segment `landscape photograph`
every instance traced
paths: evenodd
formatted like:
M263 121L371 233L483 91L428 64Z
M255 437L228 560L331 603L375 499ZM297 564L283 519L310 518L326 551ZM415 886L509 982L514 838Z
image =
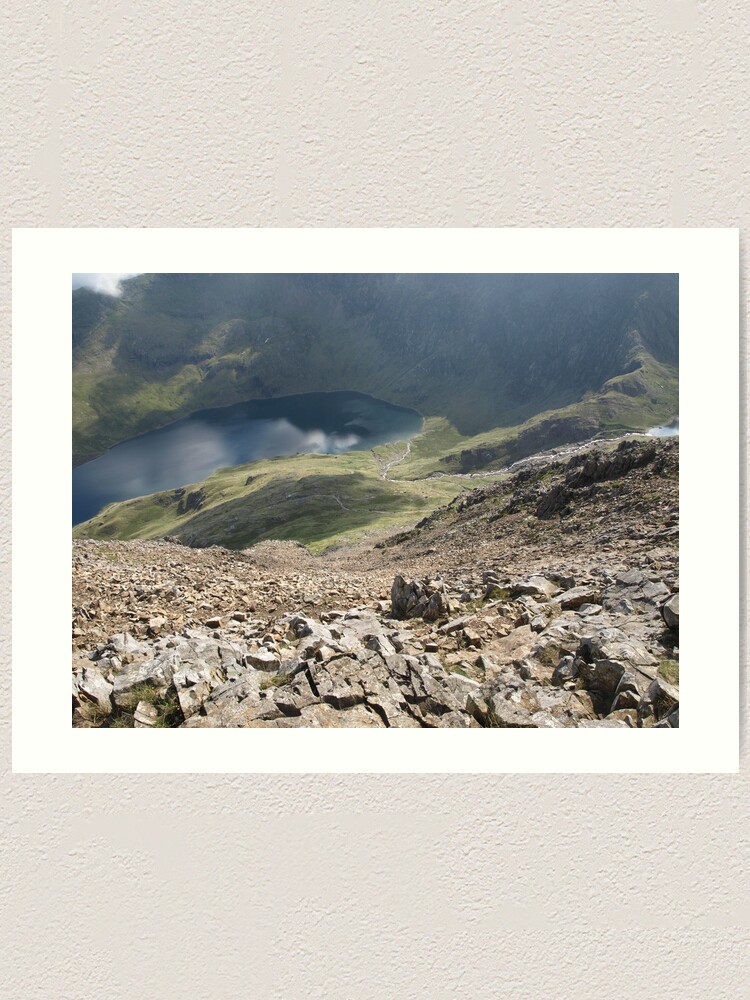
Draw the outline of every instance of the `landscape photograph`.
M94 273L72 275L72 725L77 728L679 728L679 275L668 273Z

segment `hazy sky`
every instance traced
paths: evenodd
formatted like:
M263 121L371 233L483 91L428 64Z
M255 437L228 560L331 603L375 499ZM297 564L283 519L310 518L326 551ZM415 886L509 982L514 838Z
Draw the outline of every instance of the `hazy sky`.
M120 282L122 279L134 276L137 273L74 273L72 276L72 288L87 287L95 291L110 295L117 296L121 294Z

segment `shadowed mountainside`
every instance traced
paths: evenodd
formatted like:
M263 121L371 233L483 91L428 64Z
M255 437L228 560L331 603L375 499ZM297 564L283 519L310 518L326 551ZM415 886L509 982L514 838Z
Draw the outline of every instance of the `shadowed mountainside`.
M119 299L79 288L73 295L74 461L79 462L123 440L207 406L320 390L355 390L417 409L427 417L441 418L463 438L517 425L548 411L579 404L589 394L607 393L609 404L586 425L641 428L676 411L676 367L678 359L678 275L650 275L200 274L196 275L148 274L125 281ZM535 439L525 453L541 446Z

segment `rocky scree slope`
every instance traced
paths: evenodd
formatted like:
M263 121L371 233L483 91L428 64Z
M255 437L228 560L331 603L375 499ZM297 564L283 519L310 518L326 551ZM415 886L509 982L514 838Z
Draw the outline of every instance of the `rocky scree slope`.
M676 727L679 723L678 442L629 440L612 449L591 448L570 458L552 455L527 464L506 481L471 490L402 535L313 557L295 542L267 542L240 553L218 548L195 550L173 542L74 542L73 673L73 724L78 726L291 727Z

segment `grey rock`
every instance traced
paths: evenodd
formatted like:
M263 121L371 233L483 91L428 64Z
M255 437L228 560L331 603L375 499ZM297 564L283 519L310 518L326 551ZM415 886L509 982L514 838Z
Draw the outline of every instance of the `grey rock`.
M591 695L598 712L605 714L609 713L621 680L627 671L624 664L617 661L605 659L599 659L589 663L582 661L580 668L580 675L587 690Z
M205 700L203 708L206 713L211 714L218 712L231 705L236 705L243 701L253 705L260 700L260 686L262 679L262 675L254 671L248 671L242 677L230 681L213 689L209 698Z
M381 728L386 725L375 710L363 704L358 705L342 710L337 710L328 704L317 704L304 709L299 718L298 725L314 728Z
M494 695L491 700L489 720L489 724L494 727L505 728L536 728L532 713L526 708L519 704L515 704L499 695Z
M418 658L419 662L431 670L443 670L443 665L439 657L435 653L429 652L420 655Z
M531 720L535 728L565 728L564 724L548 712L539 710L531 715Z
M125 632L110 636L107 641L107 646L115 653L120 656L144 656L148 654L149 650L148 645L137 640L133 637L131 633Z
M165 693L179 664L179 659L177 655L171 652L163 654L156 658L123 667L122 671L115 676L112 696L114 701L118 706L123 707L129 703L131 690L135 687L142 684L146 685L161 693Z
M515 661L513 665L517 672L519 677L525 682L533 682L537 684L547 684L551 683L551 679L554 672L548 665L543 664L532 658L522 658L521 660Z
M562 686L565 682L573 680L578 676L582 661L578 661L574 655L567 655L562 657L553 672L551 680L552 684Z
M479 682L473 679L457 673L449 673L445 680L445 685L455 698L463 710L468 711L467 704L469 695L474 693L480 690L481 686Z
M570 690L547 687L536 690L536 699L539 710L549 714L565 727L576 727L585 719L591 720L596 718L596 714L591 697L585 690Z
M654 603L659 603L669 596L670 592L668 587L661 581L652 583L652 582L645 584L641 591L641 595L644 599Z
M158 710L154 704L146 701L139 701L134 714L134 728L151 728L155 726L158 719Z
M652 719L658 722L670 715L679 705L679 690L660 677L656 677L653 681L641 700L638 707L638 718L642 725L648 720Z
M312 691L306 672L298 675L290 683L276 688L272 694L273 701L280 710L287 716L300 715L304 709L319 702L320 698Z
M320 700L338 709L348 708L361 703L365 701L365 692L357 676L360 671L360 664L355 660L349 657L343 657L325 665L311 665L309 671L313 687L318 693Z
M114 688L102 675L99 669L93 666L85 666L76 684L78 692L92 702L96 703L101 710L108 714L112 712L112 705L111 698Z
M619 709L607 715L607 719L613 721L624 721L629 728L637 728L637 711L634 709Z
M454 619L439 627L439 632L443 635L448 635L461 629L472 620L474 616L470 615Z
M587 617L599 614L602 610L602 606L598 604L582 604L578 609L578 614Z
M636 675L626 670L621 676L614 694L613 701L608 715L621 710L637 709L642 697L641 691L639 689Z
M383 657L395 654L396 649L392 642L384 635L372 635L367 637L366 636L365 647L376 652Z
M456 694L447 683L447 677L439 681L426 670L422 670L421 679L425 695L420 707L426 712L440 717L449 712L460 712L465 711L466 699L466 692L459 689Z
M619 615L630 616L634 615L635 609L631 601L624 597L616 597L614 598L609 598L605 601L605 605L609 611Z
M615 628L605 628L596 633L582 638L578 654L585 659L606 659L619 661L625 664L630 668L650 676L655 676L655 670L647 668L654 668L657 661L641 641Z
M448 601L443 592L439 591L435 591L429 598L425 607L422 613L423 620L430 622L434 622L448 613L449 607Z
M189 718L201 709L211 690L209 683L206 681L201 681L192 686L177 688L177 695L181 710L185 719Z
M436 717L432 722L433 728L449 728L453 729L460 728L479 728L478 724L471 715L461 711L452 711Z
M421 728L421 724L412 714L406 701L398 695L382 688L379 692L367 695L367 707L375 712L381 719L384 725L390 728Z
M265 647L260 647L259 649L250 651L246 654L245 659L246 664L258 670L271 671L277 670L280 664L280 657Z
M527 595L547 600L555 595L560 593L561 588L558 584L542 576L532 576L525 579L513 582L509 588L513 596L523 595Z
M546 616L542 614L538 614L531 618L529 623L531 630L536 633L539 633L543 631L547 625L548 620Z
M391 613L394 618L399 619L422 617L429 621L433 621L448 611L448 604L444 586L442 581L432 580L406 580L402 575L397 575L394 579L391 590Z
M315 660L319 662L324 662L332 658L336 654L336 650L334 648L323 645L318 647L314 655Z
M679 728L679 706L677 705L667 717L655 724L654 728Z
M675 594L666 601L660 609L662 617L667 627L674 631L679 631L679 594Z
M624 719L614 719L604 718L606 719L584 720L579 724L581 728L631 728Z
M553 599L553 603L559 604L562 610L575 610L586 604L598 604L600 596L599 591L590 586L579 586L567 590Z

